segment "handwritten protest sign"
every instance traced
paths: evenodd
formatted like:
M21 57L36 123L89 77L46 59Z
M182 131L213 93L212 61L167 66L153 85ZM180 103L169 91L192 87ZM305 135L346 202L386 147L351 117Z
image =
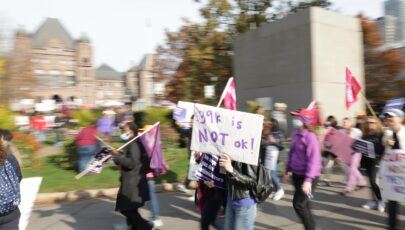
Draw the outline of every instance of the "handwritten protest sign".
M356 139L352 147L354 151L362 154L362 156L370 158L375 158L374 144L368 141L363 140L359 139Z
M194 103L188 102L179 101L176 108L174 109L173 114L173 119L179 121L185 122L189 122L194 112Z
M219 155L226 153L230 155L233 160L253 165L257 165L263 124L263 116L254 114L224 109L200 104L195 104L194 111L194 119L191 146L191 150Z
M219 162L219 156L214 155L210 154L203 154L199 167L196 173L196 176L200 179L204 181L214 181L214 184L216 187L225 189L225 179L226 173L222 173L220 169Z
M384 199L402 202L405 202L405 153L401 150L388 150L385 154L382 160L381 159L380 170L381 192Z
M197 181L199 179L196 175L197 171L199 167L199 165L196 161L195 157L194 156L194 151L192 151L191 154L189 164L189 166L188 179L193 181Z
M334 153L337 156L341 158L344 162L349 163L351 160L352 154L354 151L352 148L353 142L354 144L354 139L350 137L350 136L339 131L333 128L330 128L328 132L326 134L323 142L324 150Z

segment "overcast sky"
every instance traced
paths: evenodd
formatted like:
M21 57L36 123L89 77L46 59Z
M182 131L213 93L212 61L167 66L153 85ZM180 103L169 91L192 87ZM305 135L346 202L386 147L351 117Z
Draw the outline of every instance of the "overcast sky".
M58 18L72 36L77 40L83 32L90 38L94 49L95 64L107 63L119 71L126 71L133 63L138 64L144 54L153 52L157 44L165 42L165 29L175 30L182 25L182 18L187 18L193 21L201 20L198 10L202 5L191 0L34 0L4 0L0 5L0 32L9 36L17 28L22 27L29 32L34 32L47 17ZM355 15L360 12L372 18L383 16L383 0L333 0L333 8L347 15Z

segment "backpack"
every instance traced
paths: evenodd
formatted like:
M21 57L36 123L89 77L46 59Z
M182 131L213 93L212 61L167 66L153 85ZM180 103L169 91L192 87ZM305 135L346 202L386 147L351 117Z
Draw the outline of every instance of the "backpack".
M16 209L20 203L20 191L19 178L14 168L11 163L7 160L5 160L4 164L0 166L0 215L6 215Z
M273 185L271 179L263 165L260 162L257 167L257 183L256 187L252 191L255 198L258 203L260 203L266 200L269 196L273 190Z

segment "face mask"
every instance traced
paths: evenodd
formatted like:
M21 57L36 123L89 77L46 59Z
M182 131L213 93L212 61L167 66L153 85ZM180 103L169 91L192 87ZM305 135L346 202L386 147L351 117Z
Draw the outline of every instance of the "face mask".
M292 125L294 129L298 129L302 127L303 127L303 123L302 121L297 119L293 119L292 121Z
M120 135L120 138L125 141L129 140L129 138L130 138L128 134L124 133Z

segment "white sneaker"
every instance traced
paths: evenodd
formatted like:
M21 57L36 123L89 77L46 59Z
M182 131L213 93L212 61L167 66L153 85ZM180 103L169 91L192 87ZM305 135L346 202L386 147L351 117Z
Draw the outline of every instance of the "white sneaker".
M384 201L380 200L376 203L379 203L377 204L378 208L377 208L379 212L383 213L385 210L385 205Z
M193 202L195 201L195 196L194 195L189 197L188 196L187 200Z
M371 210L369 209L375 209L377 206L377 202L373 200L371 201L369 201L365 204L361 206L365 209Z
M155 227L159 227L163 226L163 223L161 219L159 219L152 221L152 222L154 226Z
M178 184L177 186L177 190L184 193L188 194L189 192L187 188L182 184Z
M277 201L284 197L285 192L283 191L285 190L281 189L277 191L274 195L273 200Z

